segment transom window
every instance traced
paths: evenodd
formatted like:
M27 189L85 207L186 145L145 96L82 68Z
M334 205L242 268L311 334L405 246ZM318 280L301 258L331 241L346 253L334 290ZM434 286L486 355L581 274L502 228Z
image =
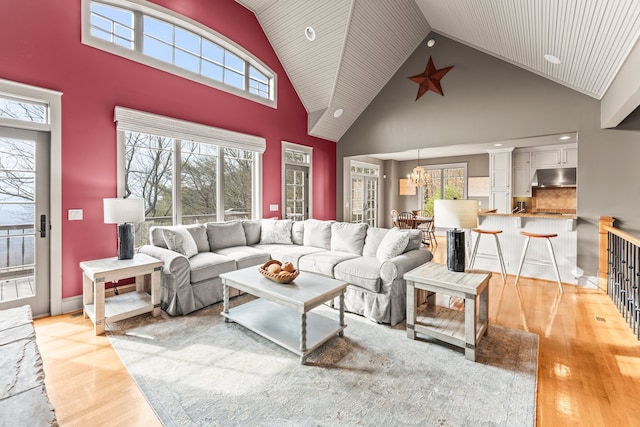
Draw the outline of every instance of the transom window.
M12 98L7 96L0 95L0 118L20 121L25 122L38 123L45 124L49 122L48 105L21 99Z
M232 42L208 28L173 12L148 2L115 0L83 0L83 43L172 73L199 82L275 107L275 74L253 56Z

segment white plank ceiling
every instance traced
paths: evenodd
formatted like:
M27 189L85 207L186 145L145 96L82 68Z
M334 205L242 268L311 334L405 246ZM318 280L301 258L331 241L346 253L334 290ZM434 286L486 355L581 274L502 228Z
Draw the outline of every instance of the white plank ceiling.
M346 0L236 0L255 13L309 114L309 134L334 141L338 141L428 33L434 31L597 99L602 98L640 36L640 0ZM316 31L316 41L309 42L303 32L308 25ZM559 57L561 64L553 64L543 59L546 53ZM335 118L334 113L339 107L345 111L341 117Z

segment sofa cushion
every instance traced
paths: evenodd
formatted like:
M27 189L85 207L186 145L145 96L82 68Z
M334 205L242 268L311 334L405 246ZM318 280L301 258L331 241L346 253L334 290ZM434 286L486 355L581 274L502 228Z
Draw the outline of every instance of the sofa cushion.
M415 229L406 229L402 231L409 235L409 240L406 247L403 252L408 252L412 250L419 249L422 247L422 236L423 234L421 230Z
M293 221L289 220L285 220L263 219L261 223L261 229L260 244L292 244L291 236L291 232Z
M376 253L378 248L384 237L389 231L389 229L383 228L372 227L368 227L364 245L363 250L363 256L368 257L376 257Z
M379 261L383 262L403 253L409 241L409 234L406 232L396 228L389 231L382 240L376 252L376 257Z
M228 222L210 222L206 224L207 234L209 242L210 250L213 251L224 248L238 246L246 246L246 239L244 229L241 221L230 221Z
M323 221L312 219L304 220L304 225L303 242L304 246L311 246L320 248L330 250L331 246L331 226L334 221Z
M254 246L255 248L269 253L272 259L278 260L282 262L290 262L297 268L299 268L299 260L302 256L313 253L321 252L325 251L323 249L307 246L301 246L293 244L289 245L276 244L264 245L259 244Z
M195 241L190 233L183 227L176 227L174 228L166 228L162 229L165 242L169 250L180 253L188 258L192 257L198 253L198 248Z
M299 245L303 245L304 243L303 237L304 235L304 221L295 221L292 225L291 235L291 239L294 244Z
M341 262L334 267L334 276L336 279L343 280L352 284L376 293L380 292L380 270L381 262L375 257L364 257L364 256Z
M332 277L334 276L334 267L341 262L358 257L357 255L344 252L322 251L302 256L298 262L298 268L302 271L306 271L313 272L327 276Z
M358 255L362 255L363 248L368 226L366 223L357 223L335 222L331 225L331 251L335 251L351 253Z
M210 252L205 252L195 255L189 259L190 269L190 282L194 283L213 278L218 277L220 274L236 270L236 262L234 259L218 254Z
M164 238L163 230L168 229L173 229L184 228L191 234L197 246L199 252L209 252L210 250L209 244L206 232L206 228L204 224L193 224L189 225L165 226L154 226L150 228L149 233L150 244L167 249L168 248Z
M237 264L237 269L260 265L265 263L271 259L269 253L249 246L239 246L216 250L215 253L235 260Z
M246 245L253 245L259 243L260 239L261 231L261 220L242 220L242 224L244 229L246 241Z

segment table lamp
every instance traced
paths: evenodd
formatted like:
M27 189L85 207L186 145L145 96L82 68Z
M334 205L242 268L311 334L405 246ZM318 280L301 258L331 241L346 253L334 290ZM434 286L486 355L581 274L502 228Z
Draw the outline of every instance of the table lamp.
M436 199L434 202L434 222L436 227L448 228L447 233L447 266L449 271L464 272L465 268L465 235L464 228L476 228L478 217L478 204L476 200L446 200Z
M144 200L140 198L107 198L103 200L104 204L104 222L107 224L118 224L118 259L132 259L134 255L135 239L135 235L134 222L143 222L145 219L145 211Z

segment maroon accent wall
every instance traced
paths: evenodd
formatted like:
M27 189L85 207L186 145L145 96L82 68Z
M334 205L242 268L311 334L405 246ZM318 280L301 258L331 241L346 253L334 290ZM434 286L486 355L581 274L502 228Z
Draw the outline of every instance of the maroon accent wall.
M313 147L314 218L334 219L336 215L336 146L333 142L309 136L307 132L307 114L284 70L253 13L232 0L158 0L154 2L200 22L226 36L257 56L278 75L278 108L274 109L81 44L81 1L20 0L0 2L0 78L56 90L62 92L62 298L79 295L83 292L79 263L84 260L115 256L117 243L115 226L103 224L102 198L116 197L116 131L112 116L116 105L259 136L266 138L267 148L263 158L263 217L275 216L269 209L270 204L281 204L281 141L285 140ZM84 208L84 221L67 221L67 210Z

